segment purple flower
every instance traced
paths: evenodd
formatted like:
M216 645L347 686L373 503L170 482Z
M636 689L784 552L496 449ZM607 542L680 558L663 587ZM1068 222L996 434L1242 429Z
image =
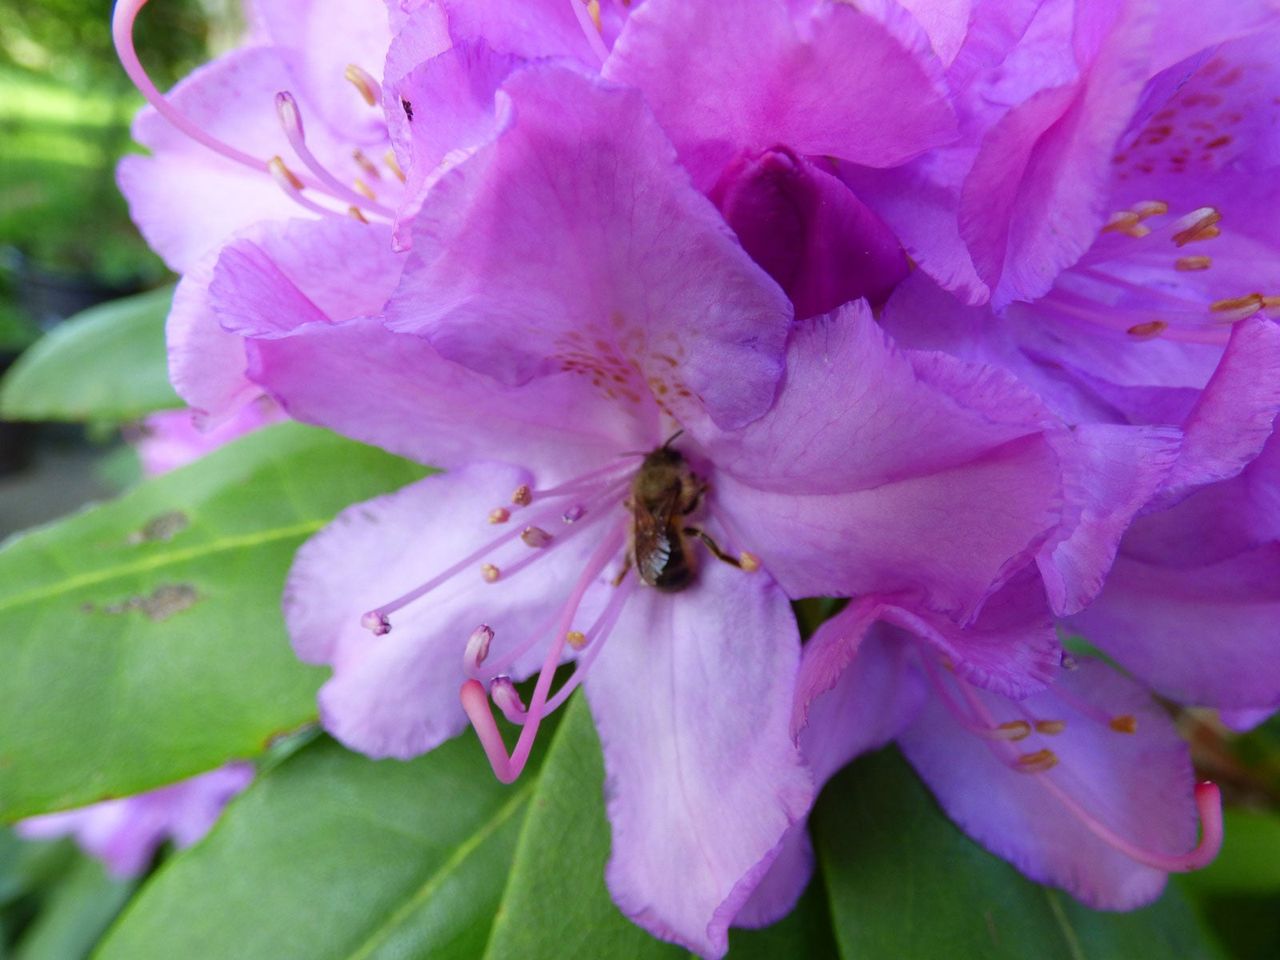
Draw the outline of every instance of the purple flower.
M1049 689L1015 700L975 686L954 668L951 650L958 646L1003 646L1020 634L1053 632L1053 620L1035 577L1023 577L989 602L981 617L968 629L914 609L901 598L861 598L823 626L805 649L793 725L816 777L824 781L852 757L895 739L952 819L977 841L1037 881L1062 886L1093 908L1128 910L1156 899L1169 872L1197 869L1216 856L1223 834L1217 787L1207 783L1194 787L1189 754L1169 716L1140 685L1097 660L1064 656L1063 668ZM796 830L752 907L772 906L768 899L793 900L807 880L811 859L806 834ZM1196 838L1197 811L1203 836Z
M134 220L150 244L176 272L189 270L205 252L232 233L259 221L294 216L392 216L402 191L403 174L391 146L382 112L380 79L391 36L382 0L322 3L317 0L281 0L253 5L248 14L253 27L244 44L191 74L162 98L135 55L131 34L135 18L147 0L119 0L113 11L113 33L123 66L151 104L134 119L133 135L152 155L126 157L119 166L118 179Z
M793 327L792 307L775 282L744 253L712 204L695 191L639 95L552 64L513 71L499 89L512 120L434 184L413 221L412 253L392 253L388 228L335 219L258 226L225 247L213 264L184 278L171 328L173 354L191 358L183 395L215 416L254 390L267 391L291 415L450 469L394 494L349 509L298 553L284 604L298 654L335 670L320 694L324 725L347 744L377 757L418 755L473 722L500 777L518 776L542 718L582 683L604 744L614 845L607 881L624 911L652 931L710 956L724 952L726 928L774 857L780 838L807 810L812 788L787 729L800 644L786 598L821 593L905 592L965 620L1049 539L1060 521L1061 472L1042 406L1000 371L935 355L900 352L877 328L863 302ZM1058 661L1049 635L1040 643L966 665L999 689L1037 690ZM686 471L673 501L657 500L658 534L642 552L637 507L646 455ZM490 715L490 698L523 731L509 754ZM228 348L198 368L192 343L214 334ZM659 576L687 554L696 572L688 585ZM552 694L554 667L576 658L574 678ZM530 703L520 703L511 680L538 674ZM679 892L669 886L670 863L692 864Z
M180 849L194 844L212 828L227 803L251 782L254 768L248 764L234 763L168 786L133 796L105 801L82 808L32 817L18 822L16 828L19 835L28 839L51 839L71 835L85 852L102 861L113 875L120 877L136 876L147 869L160 845L171 839Z
M127 431L126 435L138 453L144 475L154 476L179 468L248 433L282 418L279 409L268 399L263 397L244 406L229 420L211 428L205 428L199 417L189 410L169 410L149 415L133 431Z

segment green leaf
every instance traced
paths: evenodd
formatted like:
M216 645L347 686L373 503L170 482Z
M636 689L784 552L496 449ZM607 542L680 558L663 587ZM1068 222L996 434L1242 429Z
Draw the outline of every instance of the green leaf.
M105 940L95 960L168 960L175 957L233 957L237 960L276 960L295 957L311 960L383 960L417 957L439 960L472 960L482 952L522 819L537 782L534 776L508 788L494 779L476 739L467 734L411 762L371 761L324 739L307 746L261 778L232 805L207 840L170 860L144 889Z
M820 863L830 895L833 920L842 955L853 960L919 960L982 958L986 960L1131 960L1135 957L1176 957L1180 960L1208 960L1220 956L1179 891L1173 887L1156 905L1126 914L1099 913L1080 906L1067 894L1032 883L1006 862L980 849L951 824L899 754L892 749L861 759L833 780L822 796L815 818ZM1063 815L1048 807L1045 816Z
M538 960L562 957L625 957L631 960L688 956L684 951L654 939L624 917L612 901L604 884L604 870L610 847L610 835L602 800L604 772L599 742L584 697L578 696L569 704L542 769L532 807L523 827L500 912L495 921L485 960Z
M134 882L110 877L96 860L81 858L63 882L51 892L43 908L18 944L14 954L15 960L72 960L87 956L103 932L126 902L134 887Z
M325 671L302 665L292 653L283 629L279 605L283 581L295 549L345 505L397 488L421 476L422 468L314 428L285 423L248 436L181 470L146 482L116 501L9 540L0 550L0 803L0 815L12 818L145 790L265 749L272 739L315 718L314 693Z
M1199 894L1270 894L1280 893L1280 815L1257 811L1227 810L1225 816L1225 838L1223 848L1217 859L1208 868L1188 875L1185 879L1185 886Z
M0 384L0 417L11 420L80 421L128 421L154 411L183 405L169 384L164 328L174 289L164 288L91 308L62 323L30 348L18 361Z

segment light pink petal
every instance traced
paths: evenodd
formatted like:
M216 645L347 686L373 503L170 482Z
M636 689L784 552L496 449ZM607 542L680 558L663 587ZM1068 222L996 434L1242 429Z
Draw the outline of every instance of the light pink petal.
M641 88L700 186L706 190L739 151L758 152L781 144L800 154L833 157L878 168L897 165L955 137L955 119L942 91L941 69L922 30L904 10L892 4L806 4L794 17L780 0L739 0L695 5L675 0L651 0L630 17L603 71L607 77Z
M1169 497L1175 497L1203 484L1235 476L1246 464L1257 456L1271 435L1280 405L1280 325L1259 316L1236 324L1220 364L1182 426L1184 434L1182 451L1167 482Z
M1045 547L1037 559L1054 612L1060 615L1076 613L1097 595L1116 555L1120 540L1138 512L1163 485L1178 458L1183 435L1176 429L1099 424L1082 424L1061 440L1058 447L1067 475L1067 499L1079 513L1064 540Z
M890 742L911 720L924 694L917 673L908 667L905 645L875 626L869 606L857 603L824 624L805 646L793 722L805 724L798 734L803 755L819 789L852 758ZM735 920L735 925L753 927L768 925L788 913L810 881L814 858L806 822L791 827L776 861Z
M1097 600L1069 621L1070 626L1160 693L1187 704L1239 708L1280 707L1280 629L1280 544L1273 543L1206 566L1181 568L1161 566L1129 559L1122 553Z
M1089 661L1063 673L1054 688L1015 705L989 693L972 691L992 725L1034 720L1065 722L1065 729L1055 734L1035 732L1016 742L981 736L963 727L938 696L929 697L917 720L898 739L905 753L951 818L983 847L1008 860L1035 881L1062 887L1093 908L1127 911L1154 900L1164 887L1166 873L1134 860L1102 840L1053 792L1055 788L1071 798L1086 814L1130 843L1172 857L1189 852L1196 844L1196 810L1192 793L1192 770L1187 750L1168 716L1138 685L1098 662ZM1058 763L1041 773L1016 770L1017 757L1050 750ZM1137 722L1134 733L1116 732L1106 721L1115 716L1130 716ZM949 696L964 705L954 684Z
M711 562L702 570L698 584L675 598L645 589L634 594L585 685L605 751L607 808L613 828L613 852L605 875L613 897L624 913L656 935L679 943L708 958L725 954L727 927L770 865L788 828L807 813L813 790L787 727L799 650L798 633L786 596L767 578Z
M1150 69L1141 15L1118 13L1113 5L1085 9L1076 25L1075 43L1077 56L1086 65L1080 81L1042 90L1012 108L987 134L964 187L960 211L961 231L968 242L980 275L995 291L994 300L999 307L1017 299L1032 299L1048 291L1058 273L1085 253L1107 216L1110 157L1135 108Z
M936 354L910 354L895 350L859 304L835 316L806 322L792 340L786 384L774 409L743 432L700 436L718 469L712 507L723 515L746 549L756 554L791 595L922 592L928 605L966 619L988 594L1026 563L1058 521L1062 488L1058 461L1044 435L1044 411L1035 397L1002 371Z
M154 476L171 471L194 461L230 442L266 425L284 419L279 408L264 398L244 407L228 421L212 426L204 424L189 410L169 410L150 415L140 424L136 438L128 437L140 457L144 474Z
M506 133L442 179L431 192L414 226L414 253L387 316L392 329L425 334L443 355L514 386L565 369L578 371L620 402L643 407L651 389L673 409L704 407L718 423L735 427L760 415L774 399L792 307L776 284L746 256L709 202L692 189L638 93L612 87L551 64L519 71L505 85L517 119Z
M520 527L519 514L502 526L488 522L491 509L510 504L514 489L533 480L524 470L496 464L481 464L426 479L387 496L351 506L299 550L285 587L284 608L287 627L298 655L307 662L331 664L334 674L320 691L321 716L327 730L350 747L371 756L407 758L421 754L460 731L466 723L457 695L464 680L463 655L469 635L483 622L496 631L490 655L494 660L532 637L562 605L598 538L559 522L544 521L556 541L532 565L492 583L482 577L481 562L509 569L535 552L517 537L427 595L390 615L391 632L377 637L361 624L361 616L443 572L501 534ZM544 651L540 643L518 660L511 674L521 676L539 663Z

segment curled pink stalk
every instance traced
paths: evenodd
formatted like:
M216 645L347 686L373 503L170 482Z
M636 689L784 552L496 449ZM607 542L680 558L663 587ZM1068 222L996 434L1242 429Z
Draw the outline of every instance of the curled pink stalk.
M564 606L539 674L523 726L514 749L508 754L501 734L497 727L484 685L474 679L465 680L459 695L462 706L476 732L496 777L503 783L510 783L519 777L528 759L542 719L546 714L549 693L555 670L565 645L567 632L586 592L622 545L625 532L620 525L607 535L591 557L582 575Z
M256 170L269 173L268 161L252 156L209 134L174 107L158 90L141 64L134 47L132 32L137 15L149 0L119 0L114 8L112 22L113 41L125 72L150 105L173 126L194 140L223 156Z

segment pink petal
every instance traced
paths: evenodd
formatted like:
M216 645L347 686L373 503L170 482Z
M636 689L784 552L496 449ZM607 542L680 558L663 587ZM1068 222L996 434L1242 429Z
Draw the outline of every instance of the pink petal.
M1051 792L1050 783L1066 793L1102 824L1131 843L1171 856L1186 853L1196 845L1196 810L1192 795L1192 771L1187 749L1167 715L1137 685L1100 663L1089 661L1063 673L1054 688L1023 701L1021 710L991 694L974 692L996 723L1021 721L1026 714L1044 721L1065 721L1065 730L1054 735L1036 733L1016 742L989 740L964 729L936 696L929 698L915 723L898 738L904 752L954 821L985 848L1008 860L1035 881L1063 887L1091 907L1127 911L1156 899L1164 885L1166 873L1138 862L1099 839ZM1025 772L1011 768L1012 757L1051 750L1058 763L1044 772ZM1082 711L1081 704L1102 718L1127 715L1136 719L1136 733L1120 733ZM1072 699L1057 695L1059 688Z
M306 662L331 664L334 674L319 692L325 729L350 747L371 756L408 758L425 752L462 730L466 722L457 694L465 678L463 655L468 637L479 624L488 623L496 633L491 655L494 660L526 639L558 610L596 542L589 533L553 547L526 569L490 584L481 576L480 561L423 598L391 614L392 631L377 637L360 624L363 613L391 601L446 569L508 529L488 522L490 510L510 503L514 488L533 479L523 470L498 464L480 464L426 479L387 496L351 506L300 548L285 587L284 612L295 650ZM530 556L532 550L517 538L485 559L501 569ZM537 644L511 670L518 677L537 667L544 650ZM564 524L550 532L564 537Z
M674 597L643 589L633 596L585 684L605 752L609 817L613 825L613 851L605 878L622 912L658 936L679 943L708 958L725 954L727 928L776 855L784 833L807 812L813 790L786 729L800 642L786 597L765 576L747 574L715 562L704 567L697 586Z
M518 120L507 132L438 182L414 225L414 255L387 314L393 330L426 334L443 355L514 386L563 369L580 369L622 404L645 405L651 388L673 408L704 407L719 423L734 427L758 417L774 399L792 308L779 288L742 251L711 204L692 189L638 94L590 80L559 66L543 65L514 74L505 87Z
M1120 556L1097 600L1069 621L1070 626L1160 693L1187 704L1239 708L1280 707L1280 659L1275 654L1276 624L1280 622L1280 545L1273 543L1206 566L1166 567Z
M706 190L738 151L757 153L780 144L801 155L830 156L873 167L896 165L955 137L954 117L942 93L941 68L917 23L899 7L886 5L808 4L794 18L779 0L734 0L708 5L693 5L675 0L650 0L629 19L604 70L607 77L640 87L699 185Z
M1181 433L1173 428L1124 426L1105 424L1081 424L1058 446L1067 470L1067 498L1079 512L1065 539L1042 550L1037 561L1055 614L1064 615L1077 612L1097 595L1115 558L1119 543L1137 513L1163 485L1180 453Z

